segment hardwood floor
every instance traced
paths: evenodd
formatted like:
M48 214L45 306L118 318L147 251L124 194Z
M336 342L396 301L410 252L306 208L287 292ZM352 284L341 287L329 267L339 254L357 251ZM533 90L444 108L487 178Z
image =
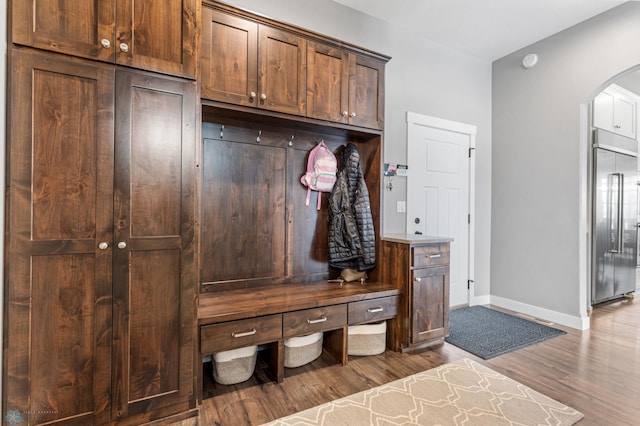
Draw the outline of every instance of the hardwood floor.
M485 361L446 343L434 349L402 354L388 351L382 355L367 357L350 357L348 365L343 367L327 354L309 365L295 369L286 369L284 382L278 385L266 377L260 362L252 379L247 382L233 386L216 385L211 379L210 368L204 371L204 398L199 417L176 425L257 425L338 398L376 386L465 357L473 359L546 395L564 403L582 412L586 416L578 425L640 425L640 298L633 300L626 299L601 305L595 308L591 317L591 329L583 332L560 326L553 326L566 330L567 334L526 348Z

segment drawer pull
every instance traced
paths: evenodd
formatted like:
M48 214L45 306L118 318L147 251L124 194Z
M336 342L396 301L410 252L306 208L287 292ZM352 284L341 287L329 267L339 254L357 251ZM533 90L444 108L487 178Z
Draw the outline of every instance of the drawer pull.
M367 311L369 313L377 313L385 311L383 310L385 309L381 307L377 307L375 308L368 308Z
M254 335L258 332L257 331L254 327L250 331L238 333L234 332L232 332L232 337L235 338L245 337L249 336Z
M327 317L323 316L317 319L307 319L308 324L315 324L325 322L327 321Z
M441 256L441 254L432 254L434 255L429 255L426 257L433 258L440 258Z

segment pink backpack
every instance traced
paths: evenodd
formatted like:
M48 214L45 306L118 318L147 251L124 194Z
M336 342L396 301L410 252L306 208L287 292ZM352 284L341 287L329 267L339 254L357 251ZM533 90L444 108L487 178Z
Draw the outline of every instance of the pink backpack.
M301 178L301 183L307 187L306 205L309 206L310 194L311 190L322 192L331 192L336 180L337 168L337 161L335 156L324 143L324 141L321 141L310 151L307 164L307 172ZM321 201L321 197L318 193L317 208L320 211Z

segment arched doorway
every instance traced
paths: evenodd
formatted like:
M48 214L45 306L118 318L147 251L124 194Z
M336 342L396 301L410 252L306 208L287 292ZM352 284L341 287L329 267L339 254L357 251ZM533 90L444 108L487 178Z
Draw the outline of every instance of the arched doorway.
M602 172L613 165L603 166L607 161L611 163L616 148L604 149L595 148L594 134L598 133L601 139L616 138L623 143L634 142L624 147L637 153L640 140L638 125L640 121L640 65L624 71L608 80L592 93L587 104L582 105L581 120L584 131L581 136L583 148L581 152L586 159L581 181L586 189L584 227L585 240L581 241L584 276L581 298L587 313L597 303L620 298L637 290L636 266L640 265L638 225L640 216L638 197L638 172L640 168L638 158L631 156L631 152L624 152L616 158L626 162L626 187L619 179L625 174L615 170ZM618 279L615 275L616 261L620 264ZM626 197L622 192L623 187L627 188Z

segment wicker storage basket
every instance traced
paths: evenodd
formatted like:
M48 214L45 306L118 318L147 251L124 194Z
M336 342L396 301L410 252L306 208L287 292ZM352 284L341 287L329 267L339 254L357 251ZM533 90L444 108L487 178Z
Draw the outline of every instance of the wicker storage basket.
M348 355L362 356L367 355L375 355L383 353L386 348L386 321L378 323L350 326L348 328Z
M302 366L318 358L322 354L323 333L316 333L310 335L285 339L284 346L284 366L289 368Z
M257 356L257 346L246 347L222 352L213 355L213 373L214 379L218 384L229 385L247 381L252 375L255 368Z

